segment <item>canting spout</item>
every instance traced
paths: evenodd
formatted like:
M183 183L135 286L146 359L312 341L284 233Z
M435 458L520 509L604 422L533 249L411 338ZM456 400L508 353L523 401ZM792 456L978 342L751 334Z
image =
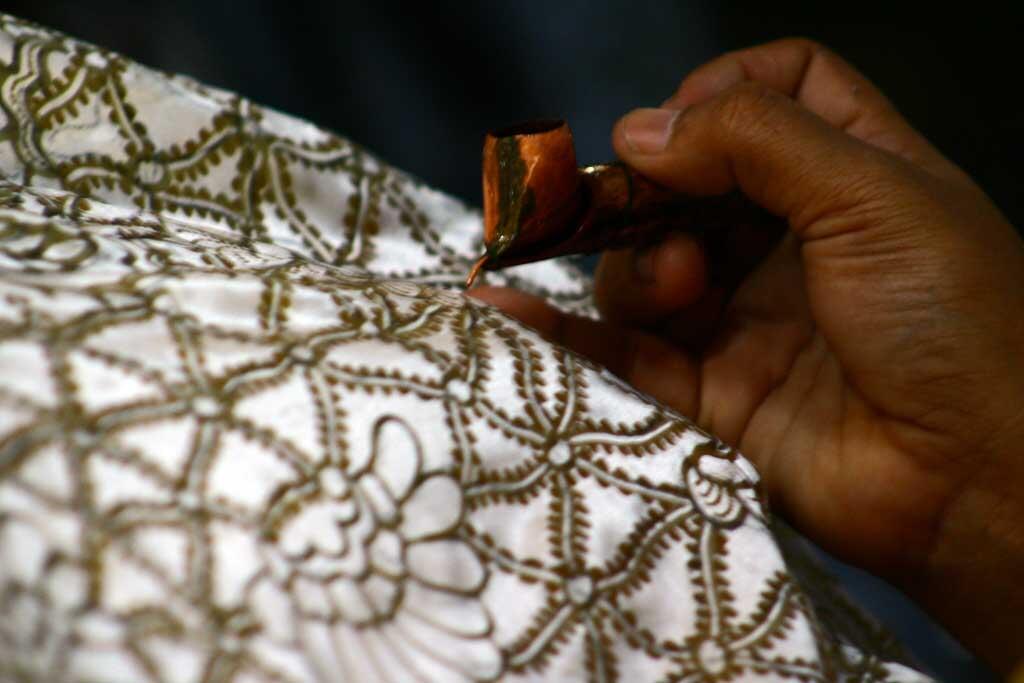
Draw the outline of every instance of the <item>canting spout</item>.
M474 268L474 275L481 268L497 267L510 248L517 252L550 238L552 227L571 226L583 208L579 177L572 134L567 124L559 120L541 120L490 132L485 138L483 156L483 193L485 254Z
M567 124L559 119L530 122L488 133L484 141L483 164L484 253L466 279L469 288L481 269L491 270L571 254L589 253L656 241L668 229L699 231L721 226L779 221L737 194L706 198L690 197L662 187L623 164L607 164L578 168L572 134Z

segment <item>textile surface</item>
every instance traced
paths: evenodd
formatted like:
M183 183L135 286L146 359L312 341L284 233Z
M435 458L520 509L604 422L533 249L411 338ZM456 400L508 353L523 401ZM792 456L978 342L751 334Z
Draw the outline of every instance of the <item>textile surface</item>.
M798 580L781 553L749 462L710 435L497 311L454 293L477 249L480 216L332 134L191 80L145 69L118 56L6 16L0 20L0 540L0 681L96 682L530 681L925 680L896 662L896 646L819 581ZM567 264L544 263L487 278L546 295L567 310L591 314L589 281Z

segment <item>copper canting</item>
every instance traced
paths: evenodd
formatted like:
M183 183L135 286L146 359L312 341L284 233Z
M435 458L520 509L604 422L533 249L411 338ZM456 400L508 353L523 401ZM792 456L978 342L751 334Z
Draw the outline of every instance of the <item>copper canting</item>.
M541 120L490 132L485 138L483 156L484 255L474 264L465 284L471 286L481 269L491 270L565 255L588 253L655 242L669 229L696 232L732 225L778 221L736 193L718 197L693 197L666 189L621 163L577 167L572 132L563 120Z

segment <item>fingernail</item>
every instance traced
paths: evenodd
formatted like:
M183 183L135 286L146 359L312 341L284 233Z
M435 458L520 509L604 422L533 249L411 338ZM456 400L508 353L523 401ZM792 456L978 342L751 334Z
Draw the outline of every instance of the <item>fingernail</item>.
M676 110L649 108L635 110L626 115L622 122L625 141L635 151L642 154L655 154L664 151L672 134L675 122L680 112Z
M635 279L639 282L645 284L652 284L655 280L654 265L655 247L647 247L639 249L634 252L633 263L633 274Z

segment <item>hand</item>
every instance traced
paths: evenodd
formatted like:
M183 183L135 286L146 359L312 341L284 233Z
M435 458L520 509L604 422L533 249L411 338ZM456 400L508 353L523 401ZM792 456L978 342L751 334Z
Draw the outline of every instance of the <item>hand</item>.
M773 507L829 551L889 578L917 599L983 657L1005 672L1024 647L1024 421L1024 243L981 190L905 122L880 92L836 55L806 40L786 40L723 56L696 70L661 108L635 110L616 124L612 141L621 159L657 182L690 194L713 195L737 188L766 209L787 220L790 230L777 241L721 234L733 259L718 261L696 240L679 234L646 251L605 253L597 273L596 296L602 323L562 314L539 299L509 289L480 288L473 294L506 310L554 340L592 358L736 446L758 466Z

